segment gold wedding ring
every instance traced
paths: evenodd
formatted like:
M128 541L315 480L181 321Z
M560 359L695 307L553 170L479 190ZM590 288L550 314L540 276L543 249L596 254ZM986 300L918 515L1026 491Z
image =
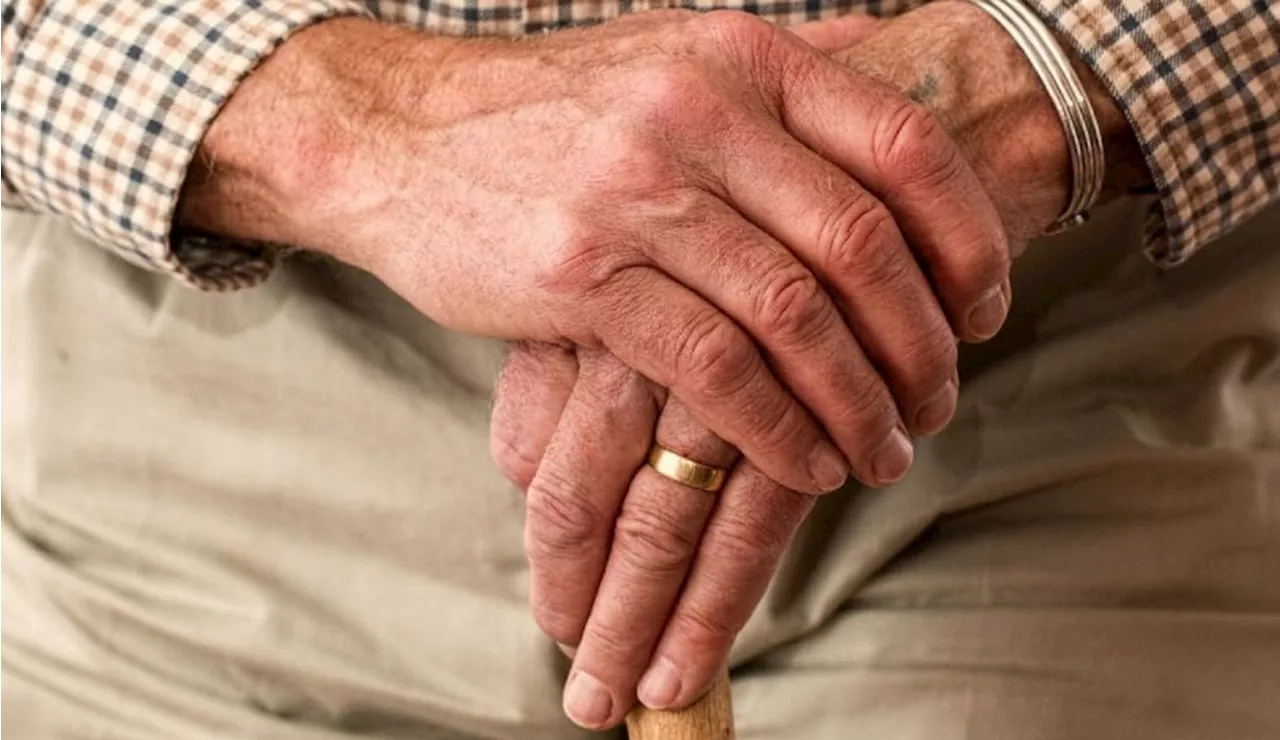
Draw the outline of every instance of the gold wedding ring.
M649 453L648 464L660 475L689 487L708 492L716 492L722 488L727 476L727 470L699 463L684 457L654 442Z

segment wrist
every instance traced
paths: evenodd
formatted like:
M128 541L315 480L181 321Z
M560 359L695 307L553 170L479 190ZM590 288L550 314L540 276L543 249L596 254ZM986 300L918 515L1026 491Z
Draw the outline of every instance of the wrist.
M909 94L934 111L959 143L1002 215L1013 244L1025 244L1055 222L1066 206L1071 190L1071 165L1064 126L1046 89L1023 52L1008 33L984 11L967 2L946 0L929 4L885 24L884 30L849 51L845 61ZM1103 136L1107 165L1101 202L1142 186L1149 175L1129 124L1097 77L1067 49L1098 117Z
M369 258L358 251L359 240L351 239L349 215L360 200L378 197L374 186L389 178L378 155L379 141L393 136L394 122L408 118L402 108L421 98L431 81L412 77L431 66L407 63L412 58L431 56L436 39L365 19L342 18L319 23L293 35L238 86L203 138L185 182L176 226L233 238L282 244L317 250L359 265ZM387 74L393 67L404 74Z

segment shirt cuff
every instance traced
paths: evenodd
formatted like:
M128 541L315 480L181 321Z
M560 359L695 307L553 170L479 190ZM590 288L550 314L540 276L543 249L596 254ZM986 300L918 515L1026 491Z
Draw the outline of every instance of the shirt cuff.
M1172 1L1157 3L1128 0L1029 0L1029 4L1057 34L1068 42L1105 85L1129 121L1144 152L1159 197L1146 221L1145 251L1159 266L1175 266L1267 205L1275 196L1280 164L1280 116L1274 91L1280 83L1280 24L1273 4L1260 0Z
M3 108L4 177L28 207L69 217L81 231L139 265L168 272L188 285L205 290L223 290L256 284L267 277L275 263L277 250L271 246L173 235L173 221L183 181L205 131L239 83L262 59L299 28L339 15L369 15L359 0L222 0L147 2L49 0L29 24L13 59Z

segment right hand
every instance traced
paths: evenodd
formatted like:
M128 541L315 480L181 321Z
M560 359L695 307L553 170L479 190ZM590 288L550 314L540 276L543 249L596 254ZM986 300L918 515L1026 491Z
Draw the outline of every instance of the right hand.
M206 137L207 157L257 172L258 207L277 225L245 230L200 199L212 188L228 201L235 188L196 182L188 191L186 220L214 231L312 247L367 269L439 323L466 332L604 349L683 401L698 419L785 487L808 492L832 491L850 471L873 486L900 478L912 460L906 431L933 432L947 421L923 410L955 380L955 337L984 340L1003 322L1008 253L999 216L953 142L925 109L882 84L848 70L786 32L745 14L666 11L522 41L435 39L366 21L338 19L297 34L241 86Z

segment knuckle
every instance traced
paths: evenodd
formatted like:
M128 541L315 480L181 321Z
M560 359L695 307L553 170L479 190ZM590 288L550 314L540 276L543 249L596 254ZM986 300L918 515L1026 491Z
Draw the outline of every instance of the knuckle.
M538 286L554 293L578 293L607 282L609 272L606 268L613 247L608 240L595 237L591 228L582 217L567 208L559 212L546 214L543 232L546 240L544 248L534 251L543 255L540 263L535 265L535 280Z
M862 276L886 262L888 257L896 252L901 240L891 212L881 202L866 194L858 193L830 212L821 233L827 268L833 275L844 277Z
M643 256L623 239L608 234L608 229L600 228L587 219L567 210L559 216L548 220L546 242L529 251L540 256L534 266L534 283L537 288L562 297L582 297L596 294L613 283L618 276L630 268L645 264Z
M677 130L694 125L705 126L707 122L697 120L713 111L715 107L706 105L712 91L707 74L703 66L693 59L668 59L636 68L629 81L630 92L628 101L632 111L641 121L660 131ZM645 140L641 145L646 149L651 148Z
M885 117L873 150L880 155L880 165L884 171L891 173L903 181L934 186L952 182L961 174L964 164L949 135L933 113L909 100L904 100Z
M862 272L862 280L867 287L878 286L880 290L887 293L901 291L911 285L913 273L919 269L912 256L905 249L882 248L875 250L876 258L868 261Z
M732 562L744 572L761 573L770 571L786 549L789 539L786 534L767 524L753 523L726 517L723 521L723 525L716 531L713 543L709 543L726 562Z
M634 391L637 384L643 382L643 377L612 355L600 350L587 350L583 352L582 368L572 392L580 398L582 405L595 409L602 430L615 428L621 419L636 410L634 403L638 396Z
M814 67L810 62L819 55L795 53L802 45L774 24L754 14L738 11L723 10L704 14L701 23L705 34L721 52L729 54L741 68L757 94L764 94L762 101L777 116L783 101L782 85L795 90L807 89Z
M895 390L899 408L909 410L925 400L955 374L958 354L957 343L949 325L944 321L931 321L928 327L905 338L892 359L888 363L888 375ZM888 419L878 419L876 428L889 425L893 421Z
M589 642L601 663L618 666L629 666L648 656L640 654L642 650L642 630L638 630L630 624L625 611L620 614L612 610L602 614L595 612L591 614L583 631L583 643Z
M637 508L623 512L616 523L614 533L614 549L628 566L636 571L657 576L682 574L687 567L697 546L697 539L669 514L653 508Z
M755 449L766 455L780 457L786 454L792 454L804 448L810 438L798 421L803 419L799 414L798 407L783 399L778 403L769 405L753 416L754 423L747 429L748 436Z
M591 198L603 189L613 192L623 192L642 197L654 190L669 188L680 175L671 157L650 132L628 127L612 134L609 145L600 147L586 169L582 181L591 191ZM668 117L679 110L669 99L652 100L648 101L647 115L651 118Z
M543 469L529 487L526 509L526 544L530 558L575 552L606 534L608 523L605 515L579 487L561 484L560 478Z
M775 272L767 286L757 293L755 310L761 329L765 335L774 338L792 346L805 346L827 329L831 328L834 311L818 281L806 271L798 269Z
M949 325L943 320L934 321L921 333L908 339L904 346L904 354L909 366L926 369L921 380L931 386L950 377L957 361L958 353L955 337Z
M718 650L730 643L736 635L741 626L736 618L725 609L714 608L708 605L690 604L676 612L672 619L672 628L699 652Z
M880 376L874 372L859 373L849 382L847 392L848 403L854 417L850 422L864 429L892 426L894 422L884 423L888 419L896 419L896 404Z
M642 223L637 226L642 239L640 248L654 264L667 265L681 259L679 255L690 248L697 248L705 244L719 244L736 236L740 238L740 232L733 232L718 219L708 219L708 210L717 206L708 190L712 186L698 181L699 174L679 173L668 176L664 182L651 186L642 201L634 204L632 212L638 215Z
M714 313L705 313L687 321L685 327L677 335L674 353L677 376L693 378L702 388L704 392L719 395L731 395L741 390L749 380L754 364L751 360L753 351L751 345L733 324Z

